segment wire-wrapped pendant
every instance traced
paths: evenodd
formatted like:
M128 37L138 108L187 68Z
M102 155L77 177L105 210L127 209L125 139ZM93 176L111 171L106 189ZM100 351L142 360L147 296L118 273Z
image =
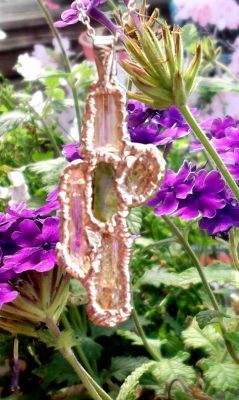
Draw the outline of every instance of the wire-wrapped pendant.
M95 56L99 79L95 84L91 85L87 100L79 152L82 159L74 161L65 168L60 184L60 242L57 247L57 254L59 263L71 275L82 282L88 291L89 303L87 308L89 318L93 323L104 326L111 327L126 320L131 312L130 278L129 267L132 243L132 239L127 226L127 219L129 208L144 203L155 191L159 187L165 168L165 162L156 146L131 143L127 132L125 119L126 109L126 94L116 81L114 51L114 38L110 36L95 38L94 43Z

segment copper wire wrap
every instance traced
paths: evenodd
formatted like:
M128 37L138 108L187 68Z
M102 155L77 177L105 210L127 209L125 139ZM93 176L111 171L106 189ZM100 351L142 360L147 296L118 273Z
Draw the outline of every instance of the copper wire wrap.
M89 301L87 309L89 318L95 324L108 327L112 327L126 320L131 315L131 294L129 266L133 241L128 229L127 218L130 207L135 207L145 202L156 191L159 186L165 170L165 162L156 146L131 143L126 127L126 94L116 80L116 74L114 50L114 37L108 36L94 38L94 46L95 56L98 73L98 81L91 85L87 100L82 131L82 139L79 150L82 159L74 161L65 168L60 183L60 241L57 246L57 255L60 265L72 276L80 281L87 289Z

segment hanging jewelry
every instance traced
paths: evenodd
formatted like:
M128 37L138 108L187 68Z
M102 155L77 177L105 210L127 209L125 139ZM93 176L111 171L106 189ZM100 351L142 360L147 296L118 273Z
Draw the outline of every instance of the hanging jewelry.
M87 290L89 302L87 308L89 318L93 323L104 326L112 327L124 321L131 315L131 295L129 267L133 240L129 232L127 221L129 209L145 202L157 189L164 173L165 163L163 158L155 146L131 143L126 127L126 93L119 85L116 78L116 68L113 36L96 36L93 40L96 64L98 73L98 81L91 85L86 103L79 153L82 159L74 161L66 167L61 179L59 197L61 206L60 213L60 241L57 246L57 254L60 265L72 276L80 281Z

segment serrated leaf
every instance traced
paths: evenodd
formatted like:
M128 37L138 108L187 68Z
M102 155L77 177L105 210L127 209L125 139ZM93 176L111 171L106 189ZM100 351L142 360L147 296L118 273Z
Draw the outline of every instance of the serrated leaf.
M209 324L216 318L220 315L217 311L213 310L204 310L200 312L196 315L196 320L200 329L202 329Z
M41 178L44 185L44 187L48 193L55 189L59 182L59 179L65 166L66 166L66 160L62 157L60 157L55 159L49 160L40 161L33 164L30 164L24 167L24 169L28 168L33 172L37 174L41 174L42 176Z
M111 360L111 364L109 372L110 376L114 377L116 379L121 382L125 380L127 376L133 372L134 370L138 368L143 364L148 363L149 359L145 357L124 357L119 356L117 357L113 357Z
M196 377L194 369L190 366L184 363L185 357L188 357L188 353L184 354L180 355L180 354L173 358L169 359L165 358L158 362L155 362L155 366L152 373L156 376L160 383L164 383L165 384L170 382L175 379L181 379L188 384L192 384L195 380Z
M201 280L196 268L192 267L180 273L170 272L163 268L155 268L151 270L147 270L139 282L143 285L151 285L156 287L160 287L160 285L180 287L185 289L192 285L201 283ZM231 268L227 265L220 264L217 264L204 267L204 272L209 283L216 282L220 284L230 283L236 287L239 287L239 272Z
M206 380L212 387L216 389L224 392L228 390L239 389L239 366L232 362L217 362L213 360L201 360L200 365L204 371L204 376Z
M131 233L131 234L135 235L139 234L141 229L142 223L142 209L139 207L131 209L131 210L128 216L127 221L129 229Z
M221 352L224 347L224 342L221 335L217 332L214 326L209 325L202 329L201 330L195 318L190 326L190 327L185 330L182 334L184 342L187 347L196 348L201 348L211 355L218 357L221 353Z
M1 115L0 118L0 137L12 130L30 121L31 118L29 114L21 112L22 111L11 111L9 112Z
M61 355L60 353L56 352L53 356L50 362L41 366L33 371L36 375L43 379L43 387L45 388L52 387L52 384L60 384L65 383L69 386L73 385L79 382L79 379L74 371Z
M132 374L128 376L121 388L119 393L117 397L117 400L136 400L136 396L135 391L141 377L154 366L155 362L151 362L145 363L135 370Z
M144 346L144 344L141 338L135 332L120 330L118 330L117 333L118 334L122 337L131 341L133 345L140 346ZM147 341L152 348L153 348L156 353L158 353L161 347L165 342L165 340L155 339L147 338Z

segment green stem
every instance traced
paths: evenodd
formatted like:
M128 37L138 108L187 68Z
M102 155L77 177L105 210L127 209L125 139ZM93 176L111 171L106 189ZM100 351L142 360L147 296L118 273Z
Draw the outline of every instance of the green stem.
M99 386L78 361L75 356L71 348L69 347L64 347L59 350L65 359L72 367L82 382L89 393L92 399L97 400L112 400L110 396ZM49 318L49 319L45 320L49 330L56 339L58 339L61 333L58 327L53 319Z
M239 265L238 248L238 242L236 236L236 229L234 228L232 228L229 233L229 240L231 252L232 257L235 268L239 271Z
M142 340L143 343L146 350L151 356L154 360L159 361L161 360L160 355L155 352L155 351L149 343L147 339L143 328L141 324L135 308L134 308L132 312L132 317L134 321L137 331Z
M229 75L235 80L239 80L239 79L231 70L231 69L224 64L218 61L216 61L215 64L217 65Z
M84 351L82 349L80 344L74 346L83 365L90 375L95 379L95 374L89 363L89 362L85 355ZM65 313L63 313L61 317L62 322L65 328L69 330L70 329L72 329L71 326L70 322L69 322Z
M58 30L54 27L54 23L50 14L43 2L43 0L37 0L39 6L48 24L50 29L58 44L60 48L62 56L65 66L65 71L69 73L69 74L72 72L71 65L69 58L66 52L59 33L58 34ZM79 141L81 138L81 114L78 99L78 95L77 90L73 82L72 81L68 82L71 89L74 103L78 128L79 136Z
M179 109L185 118L191 128L210 156L221 173L225 180L228 185L234 194L238 202L239 200L239 188L236 183L229 171L212 145L192 114L188 106L180 106Z
M193 262L197 270L200 277L205 290L209 298L214 309L218 314L218 319L224 341L229 354L236 363L239 364L239 357L237 356L231 343L226 337L227 331L222 315L222 313L213 292L212 291L210 286L208 283L202 267L199 260L194 251L187 240L178 228L171 219L164 215L165 216L161 216L170 228L173 234L177 236L179 242L184 248L186 252Z
M32 112L36 118L37 119L40 121L43 127L45 132L49 138L49 139L51 142L55 152L55 154L57 157L61 157L62 155L62 154L58 146L53 134L52 133L44 119L41 116L33 107L29 106L29 108Z

